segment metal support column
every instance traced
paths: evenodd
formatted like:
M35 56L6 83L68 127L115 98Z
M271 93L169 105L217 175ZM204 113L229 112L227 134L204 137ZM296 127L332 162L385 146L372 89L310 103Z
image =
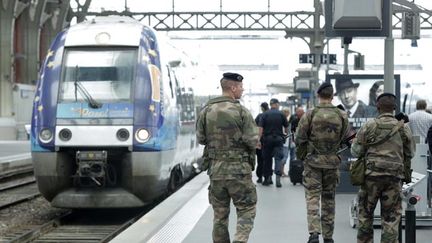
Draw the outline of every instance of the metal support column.
M15 60L15 64L19 65L20 69L16 71L18 75L16 77L15 82L29 84L37 80L40 63L39 57L40 29L40 24L41 16L44 11L46 5L46 1L38 1L34 2L30 2L29 6L24 10L22 14L17 17L15 30L17 31L16 36L19 37L16 41L17 49L22 53L17 53L20 58Z
M343 74L349 74L348 61L349 48L349 44L345 44L344 42L344 65Z
M13 15L14 11L15 1L8 1L2 0L0 7L0 23L1 21L0 30L1 33L0 38L0 116L11 116L12 90L11 86L12 78L11 68L13 60L11 56L13 48L13 41L12 36L14 23L14 19Z
M322 9L321 5L320 0L314 0L314 6L315 10L314 17L314 34L310 41L310 45L311 53L314 53L315 57L315 61L313 65L313 68L314 80L312 80L312 99L313 105L316 105L316 99L314 94L313 96L313 93L318 87L320 63L320 58L323 53L324 47L324 37L321 30L320 23L320 18L322 14Z
M70 9L70 0L65 0L58 3L47 3L45 11L41 17L41 21L40 23L41 27L40 40L40 62L44 62L43 61L51 43L55 37L61 30L65 28L67 24L66 19L67 14Z
M385 92L389 92L394 93L395 91L394 76L394 41L392 32L393 28L392 22L393 12L393 8L392 4L393 0L388 0L390 1L389 16L389 33L386 39L385 40L385 49L384 70L384 88Z
M416 242L416 213L415 204L416 206L418 199L414 196L410 196L407 201L407 207L405 211L405 241L406 243L411 242Z

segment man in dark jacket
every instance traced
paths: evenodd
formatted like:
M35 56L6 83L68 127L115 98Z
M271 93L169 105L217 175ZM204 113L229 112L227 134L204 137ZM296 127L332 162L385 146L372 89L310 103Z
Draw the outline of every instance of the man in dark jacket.
M263 172L264 162L263 158L262 149L261 148L257 148L256 151L257 163L256 174L258 178L257 183L262 183ZM269 111L269 106L267 102L263 102L260 106L262 113L258 114L255 119L256 124L259 125L260 119L261 121L261 117L268 109ZM261 143L264 141L260 141Z
M283 156L283 146L285 139L285 137L288 132L288 122L285 115L279 110L279 100L272 98L270 102L271 109L263 114L259 123L259 129L260 141L263 141L262 148L263 146L264 170L264 175L265 179L262 185L268 185L272 184L272 173L273 175L272 166L272 162L273 156L275 159L276 186L281 188L280 178L282 174L281 167Z
M432 155L432 125L428 130L426 140L427 145L428 143L429 151L429 155L431 155ZM431 199L432 191L432 177L429 176L428 179L428 197L427 199L429 203L429 207L432 207L432 202L431 204L432 198ZM430 171L432 168L432 160L431 156L429 156L427 161L428 165L427 167Z

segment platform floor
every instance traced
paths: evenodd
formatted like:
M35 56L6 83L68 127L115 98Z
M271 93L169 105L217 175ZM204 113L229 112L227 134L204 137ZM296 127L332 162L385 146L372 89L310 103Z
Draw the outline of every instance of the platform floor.
M257 185L258 200L256 221L248 242L253 243L264 243L268 242L275 243L296 243L307 242L308 235L307 228L305 199L303 187L299 183L295 186L290 183L288 178L283 178L283 187ZM115 242L175 242L194 243L213 242L211 237L213 212L211 207L208 203L207 193L208 181L206 174L202 173L193 180L186 187L199 183L200 189L189 195L181 189L178 193L190 198L157 229L153 229L147 237L145 230L152 220L158 218L154 215L150 217L145 216L135 225L123 233ZM356 242L356 229L351 228L349 221L349 205L356 194L336 194L336 216L334 240L338 243ZM417 228L417 243L430 243L432 238L432 227ZM235 209L232 205L230 220L230 232L232 241L235 230ZM374 235L375 242L379 242L381 229L377 228ZM161 208L169 205L178 207L179 203L173 202L167 199L168 205L160 204Z
M0 140L0 159L3 157L13 156L18 155L25 154L29 154L30 152L30 141L27 140L23 141L9 141L11 140L3 141L5 140Z
M32 162L31 160L30 145L30 141L11 141L0 141L0 174L17 169L31 166Z
M307 228L306 211L304 192L304 188L300 185L295 186L290 183L288 178L283 178L283 188L277 188L274 186L268 186L257 185L258 199L257 214L254 228L250 236L249 243L258 243L269 242L273 243L300 242L307 242L308 234ZM357 230L352 228L349 223L349 206L355 194L336 194L336 207L335 226L334 241L344 243L355 242ZM213 212L210 206L200 219L195 227L182 242L187 243L211 242L212 221ZM417 243L426 243L431 242L432 236L432 228L417 229ZM231 211L230 220L230 233L232 237L235 230L235 208L233 207ZM380 229L375 229L374 236L374 241L379 242L381 231Z

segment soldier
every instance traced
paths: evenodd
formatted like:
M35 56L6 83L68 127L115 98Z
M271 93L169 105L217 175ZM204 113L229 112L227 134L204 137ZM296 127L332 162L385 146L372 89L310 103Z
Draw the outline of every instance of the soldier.
M317 89L317 94L319 101L319 105L301 117L296 133L297 158L304 160L303 183L305 190L305 195L307 207L307 212L308 230L310 234L308 243L319 243L319 235L322 232L324 243L330 243L334 242L332 238L334 229L335 201L335 189L339 179L339 173L338 168L340 164L340 159L336 153L340 147L341 141L346 138L348 127L347 113L332 105L332 101L334 93L333 86L329 83L324 83ZM320 200L321 202L321 217L320 214Z
M252 116L248 110L237 101L243 93L242 76L235 73L224 73L221 80L222 96L209 100L199 115L197 123L197 139L199 143L205 145L207 154L210 164L208 173L210 178L209 201L214 210L213 231L213 241L220 243L230 243L228 228L230 207L230 201L232 198L237 214L237 230L233 242L247 242L252 229L256 212L257 195L255 185L252 181L252 173L255 162L255 151L258 141L258 129Z
M382 227L381 242L390 243L394 243L398 242L398 228L402 213L401 200L402 181L410 182L411 178L411 159L414 155L414 145L410 128L401 121L397 121L393 115L396 97L390 93L384 93L377 97L377 107L379 114L377 118L369 121L362 126L358 132L351 148L352 155L357 157L364 156L367 162L366 164L365 181L358 193L358 206L359 210L358 217L359 225L357 237L357 243L373 242L373 226L374 210L379 199L381 206L381 217Z

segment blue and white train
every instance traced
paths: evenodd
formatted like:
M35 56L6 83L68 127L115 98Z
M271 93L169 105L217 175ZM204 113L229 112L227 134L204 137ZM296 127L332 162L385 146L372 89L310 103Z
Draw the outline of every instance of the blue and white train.
M194 173L202 150L195 139L195 110L192 89L182 85L191 80L180 80L175 72L190 68L189 61L183 60L173 47L157 39L155 31L129 17L98 17L93 20L75 25L59 33L49 50L41 70L34 102L31 135L31 148L35 175L40 192L54 207L73 208L110 208L139 207L147 204L171 191ZM181 73L193 73L192 69Z

